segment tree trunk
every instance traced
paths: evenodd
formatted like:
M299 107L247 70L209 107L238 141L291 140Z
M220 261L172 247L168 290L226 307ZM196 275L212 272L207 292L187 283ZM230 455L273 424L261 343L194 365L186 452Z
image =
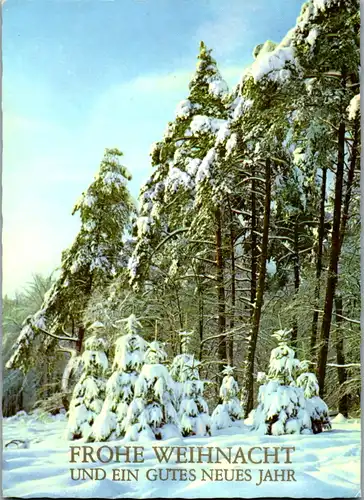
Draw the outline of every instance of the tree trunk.
M218 310L218 334L220 335L218 339L218 348L219 360L226 362L227 358L226 322L225 292L224 281L224 268L222 244L222 229L221 212L218 208L216 211L216 232L215 236L216 240L216 254L217 276Z
M258 335L260 326L261 312L263 304L266 275L266 264L268 253L268 244L270 217L271 191L271 168L270 161L266 159L265 168L265 195L264 210L263 233L261 248L261 254L256 296L256 300L253 314L249 341L244 369L244 374L242 394L242 401L245 417L247 417L253 407L254 373L255 355Z
M257 264L258 258L257 235L257 225L256 202L256 187L255 172L255 168L253 165L252 170L252 174L253 178L251 182L251 215L252 213L251 222L251 292L250 296L251 308L251 318L253 317L254 311L254 306L256 298L257 282Z
M68 386L69 380L71 374L73 358L81 354L85 332L85 328L83 324L78 326L77 340L75 344L75 351L72 355L65 368L62 379L62 397L61 395L62 404L67 412L69 408L70 399L70 395L68 390Z
M337 365L345 365L344 343L343 332L341 326L343 322L343 303L342 298L339 294L335 299L336 321L337 326L336 343L335 341ZM339 397L338 406L338 412L348 418L348 394ZM347 379L347 372L345 367L337 367L338 380L341 388Z
M175 290L177 307L178 311L178 315L180 326L181 332L183 329L183 319L182 310L180 302L178 290L176 288Z
M200 343L199 356L199 361L202 361L203 352L202 343L203 339L204 323L204 310L203 293L201 288L199 284L198 286L198 326Z
M352 193L352 187L354 179L357 158L359 134L359 123L357 119L354 126L354 133L351 158L347 177L345 197L344 200L340 231L340 252L341 250L349 218L349 212ZM339 294L335 299L336 320L337 328L336 343L335 341L337 365L345 365L344 334L341 327L343 322L343 303L342 298ZM346 417L348 417L349 395L345 394L339 398L338 407L338 411ZM338 380L341 387L348 379L346 367L338 367Z
M24 408L24 397L23 388L21 388L19 394L19 405L21 410L25 409Z
M42 399L46 399L49 395L49 389L48 385L49 381L48 376L48 364L46 360L44 363L44 370L42 379L42 390L41 395L42 393Z
M297 296L299 291L300 283L300 270L299 247L298 223L298 222L296 220L294 227L294 281L295 297L297 301ZM292 347L295 349L297 345L298 331L298 323L296 314L295 312L292 331ZM297 308L297 303L296 306Z
M347 177L346 186L345 199L344 197L343 209L340 232L340 250L342 245L345 234L346 233L347 223L349 219L349 214L350 204L352 196L352 189L354 178L356 166L358 149L359 133L359 122L357 119L354 126L354 133L350 163Z
M321 193L319 222L318 237L317 248L316 271L316 280L314 296L314 308L311 332L311 337L310 346L311 356L313 359L317 340L318 322L319 312L318 313L320 294L320 282L322 270L323 250L323 244L325 228L325 211L326 193L327 171L326 165L322 170Z
M75 345L75 348L78 354L80 354L82 350L83 342L85 333L85 329L84 325L80 325L78 328L78 332L77 341Z
M236 273L235 262L235 256L234 245L235 241L233 227L232 228L233 220L233 215L230 210L230 221L231 225L230 230L230 243L231 265L231 302L230 325L230 331L232 332L234 328L235 324L235 316L236 294L236 284L235 277ZM233 367L233 354L234 340L233 334L230 334L228 341L228 364Z
M341 122L339 127L338 140L338 158L336 174L335 188L334 209L330 258L327 280L325 301L323 318L321 327L320 342L317 365L318 379L320 391L320 395L323 396L329 343L333 306L338 277L337 275L341 241L340 232L341 214L344 167L345 131L345 123Z

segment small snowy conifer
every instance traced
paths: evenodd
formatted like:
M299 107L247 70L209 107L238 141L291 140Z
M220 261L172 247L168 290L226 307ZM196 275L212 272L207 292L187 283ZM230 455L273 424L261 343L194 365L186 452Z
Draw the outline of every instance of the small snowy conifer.
M85 341L85 350L82 356L83 373L79 381L74 388L72 399L70 405L68 425L66 431L66 438L72 440L82 438L86 440L90 437L94 420L101 411L105 394L105 381L103 376L108 367L108 360L105 352L108 346L104 339L93 336Z
M291 334L291 330L279 330L272 335L278 340L278 347L272 350L271 355L267 383L259 387L258 402L258 406L254 414L253 429L258 431L259 433L277 435L288 434L297 434L311 431L311 421L304 395L303 389L293 385L295 375L299 367L299 362L295 355L295 351L288 346L288 342Z
M113 372L106 385L106 398L103 405L101 413L97 417L93 426L93 438L97 441L101 441L117 439L125 434L125 421L128 408L134 396L134 390L135 382L141 369L145 352L145 341L136 333L141 330L141 325L133 313L125 321L125 334L116 341L114 362L112 368Z
M239 391L238 385L233 375L234 367L228 366L224 367L222 374L224 375L220 389L220 404L215 409L212 414L212 428L218 430L228 428L234 426L241 426L243 423L243 410L237 395Z
M185 368L186 364L190 363L193 359L193 355L188 354L188 350L191 337L193 332L183 331L179 333L181 340L181 347L182 353L175 356L172 363L170 368L170 372L171 376L174 381L174 389L175 403L176 409L178 412L182 396L184 382L186 382L188 376L188 372Z
M199 377L198 366L201 364L192 356L185 364L184 369L186 381L183 383L182 398L179 409L180 427L183 436L192 436L190 435L205 436L210 435L211 420L209 415L208 406L203 396L204 383Z
M167 355L165 351L157 341L153 341L150 345L146 352L143 366L140 374L135 384L135 393L134 398L129 407L125 424L126 430L126 437L132 440L137 440L141 435L150 439L160 439L172 435L178 435L177 416L173 401L173 382L166 366L162 364L166 359Z
M319 433L326 429L331 429L331 425L328 413L328 408L326 404L319 396L319 385L315 374L310 372L304 372L299 375L296 382L297 386L303 389L305 398L307 399L307 405L311 420L313 433Z

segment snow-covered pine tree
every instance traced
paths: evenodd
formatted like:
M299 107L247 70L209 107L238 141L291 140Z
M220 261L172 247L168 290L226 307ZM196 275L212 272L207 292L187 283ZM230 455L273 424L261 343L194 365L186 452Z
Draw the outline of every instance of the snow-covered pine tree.
M177 423L177 414L173 402L173 382L166 366L162 364L166 360L167 355L164 349L156 340L150 343L145 355L145 362L135 383L135 389L134 398L129 406L125 423L126 439L138 440L139 436L143 436L152 439L160 439L169 437L179 435Z
M94 180L75 205L72 214L79 213L81 221L81 228L71 246L63 252L59 276L45 296L41 308L35 315L28 319L16 342L14 353L7 364L8 368L20 368L27 371L36 357L38 351L54 354L56 345L60 343L64 352L81 353L85 330L84 311L94 290L104 288L116 275L124 270L127 264L123 257L124 237L125 231L130 230L131 220L136 210L126 183L132 178L121 162L122 153L117 149L106 149L105 154Z
M311 421L304 395L303 389L294 385L295 377L299 368L299 362L295 355L294 350L289 347L288 343L291 337L291 330L279 330L272 335L278 340L278 347L274 348L271 353L267 384L260 385L258 397L258 406L254 413L253 422L253 429L263 434L277 435L288 434L297 434L310 432L311 426Z
M239 427L243 427L243 420L244 416L240 401L237 396L239 391L238 384L233 375L234 367L226 365L222 373L224 376L219 392L220 398L220 403L214 410L211 417L212 421L212 425L211 426L213 430L218 430L228 428L233 426Z
M146 344L144 340L139 334L142 326L133 313L123 322L125 323L124 330L125 334L118 338L115 345L115 354L112 369L113 372L106 384L106 397L100 414L96 418L92 430L92 439L98 441L114 440L124 436L125 432L125 422L129 405L133 399L135 382L140 372L144 359Z
M184 437L195 435L198 436L210 436L211 420L209 414L208 406L203 396L204 388L204 381L200 380L198 368L201 363L192 356L185 364L184 368L185 374L184 376L186 380L183 384L182 393L182 397L179 409L179 426Z
M274 199L275 203L274 220L280 222L273 225L274 237L270 247L270 253L274 255L276 265L277 279L288 286L292 283L294 290L291 309L292 313L292 348L296 347L299 330L299 323L296 311L299 309L298 299L300 290L302 269L305 262L311 260L312 256L308 251L315 246L315 233L312 228L312 221L317 215L317 201L319 194L319 188L316 178L316 173L311 164L301 153L301 149L296 149L293 157L292 166L277 179L274 188Z
M201 165L201 161L215 141L215 136L227 117L227 85L220 73L209 49L201 42L196 71L189 85L189 97L177 104L175 121L169 123L162 140L154 144L151 151L152 164L156 168L150 178L142 188L140 195L140 217L137 222L137 244L129 265L132 284L137 284L139 279L148 274L150 264L150 248L160 244L167 224L170 233L189 226L192 213L191 197L193 198L196 181L206 174L209 164ZM168 211L163 207L169 206ZM172 204L172 200L179 200ZM179 231L174 236L178 237Z
M204 244L204 239L209 240L215 228L215 217L211 212L204 218L203 225L197 222L192 230L191 225L197 209L194 204L196 184L204 180L208 183L209 172L213 158L212 152L206 162L201 161L210 150L220 129L225 123L228 113L227 106L228 96L226 83L223 79L209 50L202 41L198 58L197 69L189 85L190 89L189 96L177 106L176 119L169 123L163 139L154 145L151 154L154 172L140 192L140 217L138 221L136 246L129 264L132 284L137 286L147 275L158 287L163 275L163 287L189 270L195 275L195 286L198 291L199 311L203 309L203 291L207 286L201 284L208 279L211 288L216 294L215 279L207 269L205 258L211 260L211 246ZM225 317L222 307L224 300L222 296L223 280L221 268L223 263L220 238L218 244L220 270L218 274L220 285L218 293L221 306L219 324L222 330ZM220 352L224 360L226 356L225 341L222 334ZM201 314L200 325L200 336L203 335L202 318ZM190 240L195 240L191 247Z
M182 353L175 356L171 364L170 369L170 374L174 382L174 398L176 411L178 412L180 406L182 395L184 382L186 381L188 376L188 372L185 368L186 364L190 363L193 358L193 355L189 354L188 350L191 338L193 332L183 331L179 333L180 337L181 349Z
M269 235L272 225L271 208L273 200L275 180L284 165L290 165L286 138L289 125L286 106L287 88L294 69L294 63L290 37L286 37L279 45L269 41L257 47L254 52L255 62L244 72L241 82L234 92L234 100L231 106L230 119L220 132L211 151L214 155L213 163L217 188L214 192L220 193L220 199L229 201L227 225L224 219L221 224L230 230L230 245L232 284L231 296L234 305L238 299L234 279L241 280L236 271L244 267L252 270L243 278L251 284L243 300L249 304L251 328L246 340L248 345L245 351L242 402L247 417L253 405L253 378L256 350L266 286L266 262L269 258L270 239ZM237 266L234 251L238 254L240 245L244 250ZM221 298L224 291L221 286ZM244 179L240 183L237 179ZM207 155L203 161L208 160Z
M296 386L303 389L305 397L307 401L307 407L311 420L313 434L319 433L326 429L331 429L331 425L330 421L328 408L326 404L319 396L319 388L317 378L315 374L310 372L305 371L299 375L296 381ZM305 368L304 360L300 365Z
M310 0L304 3L294 31L294 45L298 63L304 76L310 87L310 102L305 101L304 105L311 111L311 122L314 117L328 125L326 135L319 132L320 140L325 139L326 157L332 156L336 160L329 162L329 170L335 165L334 176L332 229L330 243L328 269L326 277L326 287L321 326L319 331L317 324L317 314L314 318L315 323L312 334L313 347L318 339L317 372L320 394L324 394L324 388L336 289L339 281L338 268L341 252L346 236L351 200L354 191L353 187L359 178L358 161L359 163L360 133L359 120L348 120L347 111L360 85L360 0L336 0L324 1ZM341 342L337 342L337 356L343 360L344 354ZM338 377L346 377L345 367L338 367ZM350 144L348 148L348 136Z
M198 322L200 339L204 336L203 316L204 302L209 293L215 293L213 306L209 297L209 306L214 308L218 317L217 326L220 337L216 345L219 359L225 362L232 357L232 344L225 334L228 305L224 267L229 260L223 256L229 247L227 226L230 215L226 191L219 186L226 179L220 173L220 165L215 161L216 153L213 147L218 136L223 135L229 112L230 98L227 85L221 75L209 49L201 41L196 72L189 85L190 91L188 97L177 106L175 120L169 123L163 139L154 145L151 154L154 172L140 192L140 217L137 227L138 234L135 248L130 263L131 284L138 286L147 276L156 287L172 283L178 290L185 281L177 281L187 273L194 276L196 301L200 317ZM212 248L211 239L215 244ZM186 327L181 323L180 328Z
M68 422L66 433L66 439L72 440L81 438L88 440L92 431L92 426L97 416L101 411L103 405L105 394L105 382L104 375L108 367L108 362L106 352L108 348L107 341L94 335L86 340L85 345L85 350L82 356L82 360L83 372L79 381L76 385L74 389L70 406ZM91 325L90 329L93 329Z

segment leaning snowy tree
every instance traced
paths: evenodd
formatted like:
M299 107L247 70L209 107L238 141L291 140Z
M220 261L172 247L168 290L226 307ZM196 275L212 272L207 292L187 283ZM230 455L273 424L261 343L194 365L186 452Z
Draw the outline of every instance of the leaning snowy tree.
M160 439L169 437L179 435L177 424L177 415L174 405L173 382L166 366L162 364L166 359L167 355L163 348L157 341L152 341L145 354L145 363L135 384L134 398L129 406L125 424L126 438L133 440L138 440L139 436L145 436L152 439Z
M13 344L20 334L24 320L30 315L35 314L39 309L43 301L44 295L52 284L53 276L43 276L39 274L35 274L27 285L20 293L16 293L15 297L11 298L6 295L3 297L2 312L2 332L3 336L2 351L3 363L6 364L13 353ZM43 357L38 361L44 365L45 370L29 370L27 374L22 373L18 370L8 370L4 372L3 385L3 416L10 416L21 410L27 410L38 398L50 395L58 376L60 373L50 375L48 367L50 361L47 357Z
M71 361L81 351L85 332L83 313L94 290L105 287L113 278L124 270L127 264L123 257L124 237L125 231L130 230L131 218L136 211L126 183L132 178L120 161L122 154L118 149L107 149L98 172L95 176L94 181L84 193L74 207L73 214L80 213L81 228L70 248L63 252L59 276L45 296L40 310L34 315L28 318L16 342L13 355L7 364L7 368L19 368L26 372L35 362L40 351L49 355L59 352L71 353ZM62 390L67 391L67 379Z
M82 438L86 440L90 437L92 430L92 426L97 416L101 411L105 394L105 384L104 375L108 367L108 362L106 352L108 348L108 344L105 340L95 335L86 340L85 345L86 348L82 355L83 374L74 389L70 406L68 423L65 435L67 439L72 440Z
M106 397L101 411L95 420L92 430L92 440L101 441L113 440L124 436L125 432L125 421L129 405L133 399L135 383L142 367L146 345L144 340L139 334L141 327L140 322L136 319L135 315L131 315L124 322L125 334L116 340L114 361L112 367L113 372L106 385Z
M292 385L300 365L299 361L295 356L295 352L289 347L288 343L291 338L291 330L279 330L272 335L278 340L278 347L272 350L271 355L268 375L266 383L260 386L258 397L258 406L254 413L253 425L253 429L262 434L275 435L309 433L311 432L311 421L305 398L303 389Z
M234 426L242 426L243 423L244 413L239 400L238 395L239 391L238 384L233 375L234 367L229 366L225 366L223 371L224 377L221 385L219 394L220 396L220 404L215 409L212 414L212 430L218 430L228 428Z

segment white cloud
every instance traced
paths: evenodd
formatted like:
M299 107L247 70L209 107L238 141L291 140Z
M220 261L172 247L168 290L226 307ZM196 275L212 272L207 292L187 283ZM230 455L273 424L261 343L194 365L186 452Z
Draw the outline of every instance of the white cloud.
M166 126L164 113L168 113L169 120L174 118L174 110L179 100L187 97L189 91L188 86L194 72L194 68L190 71L184 70L162 74L153 74L141 76L121 84L109 87L100 97L91 111L90 120L95 125L108 120L114 120L117 116L121 126L136 121L140 125L142 121L157 120L161 115ZM244 68L240 66L219 66L220 70L230 86L235 85L239 80ZM127 109L129 113L128 117L121 115Z
M138 77L118 86L120 92L131 89L134 92L147 92L151 93L158 92L169 92L180 91L187 88L188 82L193 75L193 71L179 71L163 74L151 74Z
M191 70L183 70L162 74L154 74L144 75L118 85L111 86L102 93L90 111L87 127L84 132L83 142L100 151L105 147L119 147L125 154L125 163L133 174L134 195L137 195L138 188L149 174L151 170L149 154L151 144L161 138L168 122L174 119L176 106L180 100L185 99L189 92L188 84L194 72L194 68ZM220 67L220 69L230 86L234 85L239 82L243 68L235 66Z
M262 7L260 0L230 0L228 6L223 2L209 2L211 18L203 23L196 32L196 43L202 40L211 48L213 49L213 53L217 58L230 56L234 52L240 47L249 44L249 37L254 34L254 30L256 30L256 25L251 22L251 11L257 14Z

